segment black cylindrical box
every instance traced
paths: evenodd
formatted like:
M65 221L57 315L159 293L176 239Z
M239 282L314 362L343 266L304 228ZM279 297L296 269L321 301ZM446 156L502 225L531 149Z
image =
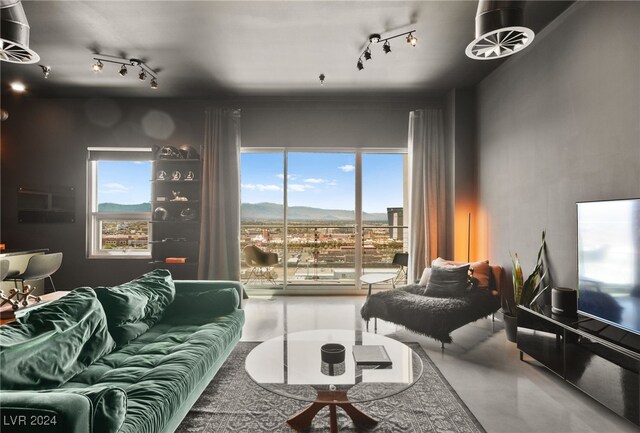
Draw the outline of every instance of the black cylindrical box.
M575 289L559 287L552 288L551 298L552 313L568 317L577 317L577 292Z
M335 343L328 343L321 346L321 361L331 364L336 364L345 361L345 348L343 345Z

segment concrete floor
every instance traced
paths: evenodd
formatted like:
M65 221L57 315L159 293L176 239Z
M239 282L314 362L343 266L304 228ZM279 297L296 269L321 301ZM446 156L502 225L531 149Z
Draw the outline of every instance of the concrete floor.
M572 432L589 433L638 432L638 428L563 381L536 362L525 356L525 362L521 362L515 344L506 340L502 324L497 318L493 323L489 317L465 326L453 332L453 343L445 346L445 351L441 351L439 342L416 334L388 322L378 321L378 333L406 342L417 342L421 345L465 403L489 433L568 433ZM279 296L270 298L253 296L245 302L246 320L242 341L261 341L284 333L310 329L331 328L365 330L365 325L360 316L359 310L365 298L361 296Z

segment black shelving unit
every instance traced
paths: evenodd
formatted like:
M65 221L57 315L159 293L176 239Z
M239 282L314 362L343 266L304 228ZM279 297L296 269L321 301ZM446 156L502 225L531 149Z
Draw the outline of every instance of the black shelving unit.
M162 268L169 269L175 279L196 279L199 248L200 228L200 199L202 187L201 177L202 173L202 163L200 159L156 159L153 163L152 195L151 199L152 209L152 228L151 243L152 259L149 263L155 268ZM186 263L166 263L167 258L179 258L184 259Z

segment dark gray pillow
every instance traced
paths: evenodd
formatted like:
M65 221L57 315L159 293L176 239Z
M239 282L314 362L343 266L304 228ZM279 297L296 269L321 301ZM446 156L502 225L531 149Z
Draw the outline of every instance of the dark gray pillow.
M458 297L466 295L470 286L469 273L469 264L460 266L449 266L445 267L433 266L431 270L431 275L425 291L425 296L442 297Z

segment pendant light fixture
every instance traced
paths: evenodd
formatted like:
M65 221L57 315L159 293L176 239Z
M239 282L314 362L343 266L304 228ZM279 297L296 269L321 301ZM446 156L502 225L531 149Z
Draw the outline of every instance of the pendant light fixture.
M490 60L508 56L520 51L532 43L536 34L530 29L523 26L523 11L524 1L507 1L479 0L475 22L475 38L467 47L465 52L468 57L477 60Z
M34 51L29 48L29 44L30 28L22 4L19 0L0 0L0 60L12 63L27 64L37 63L40 59L39 55Z

